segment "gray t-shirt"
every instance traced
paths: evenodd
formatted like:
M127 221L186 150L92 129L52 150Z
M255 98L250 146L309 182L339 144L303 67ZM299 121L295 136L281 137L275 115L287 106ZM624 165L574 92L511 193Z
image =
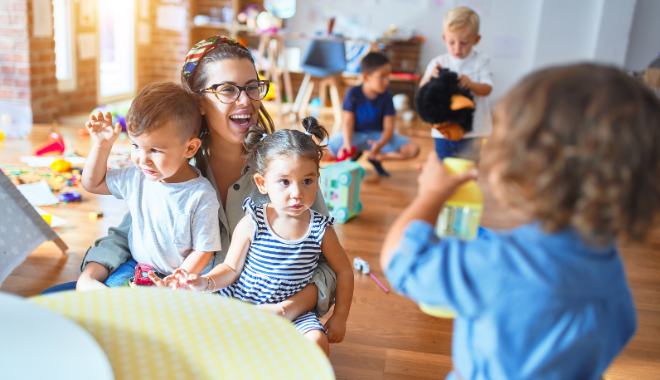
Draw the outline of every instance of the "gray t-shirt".
M207 179L201 176L198 170L194 168L198 175L195 179L180 183L155 182L148 180L142 172L134 167L107 171L106 182L109 190L116 198L126 200L132 217L132 222L128 237L130 252L137 262L151 265L158 271L165 274L170 274L179 267L192 250L209 252L221 250L220 230L217 220L220 205L214 189ZM212 268L212 260L202 272L206 272Z

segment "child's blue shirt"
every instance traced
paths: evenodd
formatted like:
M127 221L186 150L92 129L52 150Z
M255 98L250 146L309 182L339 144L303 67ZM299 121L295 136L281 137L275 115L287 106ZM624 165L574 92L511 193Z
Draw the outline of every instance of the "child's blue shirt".
M395 111L393 103L393 97L389 90L379 95L374 99L370 99L365 96L361 85L350 88L344 99L343 105L342 109L355 114L355 122L354 131L357 132L383 131L383 122L385 117L395 115Z
M551 234L542 231L538 223L531 223L503 233L489 233L473 241L463 241L452 238L439 240L430 224L420 221L414 221L409 224L386 272L387 279L397 291L419 303L451 307L457 312L454 327L452 349L455 369L463 380L524 379L544 380L585 379L598 379L635 333L636 317L632 296L628 286L622 261L614 242L599 248L585 244L575 230L570 228ZM447 379L457 379L453 372Z

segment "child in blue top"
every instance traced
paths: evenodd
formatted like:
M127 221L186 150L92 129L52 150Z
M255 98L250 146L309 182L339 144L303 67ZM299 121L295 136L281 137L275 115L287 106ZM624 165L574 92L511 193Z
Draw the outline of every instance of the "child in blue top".
M419 145L408 138L395 133L394 128L395 112L391 94L388 90L391 66L387 57L381 53L371 52L364 57L361 63L361 72L362 84L350 89L344 99L342 118L342 132L331 137L328 143L331 159L340 158L351 152L353 147L358 147L351 159L356 159L364 150L369 152L368 160L381 176L390 176L382 167L380 162L386 160L403 160L415 158L419 153Z
M419 195L390 228L383 248L381 262L391 284L399 292L420 303L453 308L456 312L452 350L454 370L446 379L535 379L600 379L603 373L632 337L636 328L635 308L616 243L616 238L639 239L644 237L658 214L660 203L658 176L660 169L660 101L651 91L615 68L584 64L543 70L528 76L504 98L496 111L495 132L485 147L483 164L491 190L496 200L527 217L528 223L508 231L487 234L472 241L461 241L454 238L439 239L434 233L433 226L444 203L460 184L476 177L476 172L459 175L449 175L434 153L430 155L419 178Z

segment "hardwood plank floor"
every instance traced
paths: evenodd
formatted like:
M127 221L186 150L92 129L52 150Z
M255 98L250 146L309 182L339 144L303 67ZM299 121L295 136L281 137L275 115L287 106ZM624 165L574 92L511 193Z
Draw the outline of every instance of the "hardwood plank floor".
M443 379L451 368L451 347L452 321L434 318L422 313L413 302L392 292L386 293L368 276L355 272L355 293L345 342L331 346L330 358L338 379ZM23 296L33 296L49 286L77 279L81 261L87 249L96 238L106 235L108 227L119 224L127 209L124 203L109 196L97 196L78 189L83 194L84 202L77 204L62 204L45 209L70 222L56 229L70 248L67 255L61 255L54 244L49 242L41 245L7 279L0 290ZM416 193L418 172L414 167L422 162L434 145L430 138L414 137L422 147L421 157L412 162L386 163L384 167L392 173L390 178L379 178L364 158L360 161L368 171L362 183L361 199L365 208L358 217L336 228L341 241L351 260L358 256L368 261L374 274L390 289L378 262L379 252L384 235L395 218L411 200ZM603 379L637 379L641 380L660 379L660 234L655 234L647 244L620 244L629 280L634 294L639 322L637 334L605 374ZM50 126L35 126L29 139L0 141L0 164L19 163L19 157L28 154L35 147L45 142ZM516 216L494 203L486 184L481 181L485 199L485 206L482 225L489 228L509 228L520 223ZM89 149L89 140L78 138L75 128L57 127L57 131L63 134L70 150L85 156ZM104 217L100 219L89 219L87 213L93 210L103 211Z

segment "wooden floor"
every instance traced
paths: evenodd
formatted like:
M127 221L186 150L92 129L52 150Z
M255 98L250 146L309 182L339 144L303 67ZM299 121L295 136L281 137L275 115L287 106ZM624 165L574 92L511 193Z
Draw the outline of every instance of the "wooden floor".
M370 277L355 272L355 292L345 342L331 346L330 358L338 379L443 379L452 367L451 354L452 321L430 317L421 313L414 303L396 294L383 292ZM96 238L106 235L108 226L117 225L127 210L124 203L109 196L95 196L78 189L83 193L84 203L43 207L70 222L56 229L70 248L68 255L61 255L53 243L45 243L39 247L7 279L0 290L24 296L33 296L49 286L77 279L80 264L86 250ZM415 168L432 148L432 140L427 137L414 137L423 149L419 159L413 162L384 164L391 174L389 178L378 178L368 163L363 163L368 172L362 183L361 199L365 208L358 217L336 228L350 259L358 256L370 262L372 270L389 288L378 263L379 250L385 233L394 219L415 195L417 172ZM605 374L604 379L660 379L660 235L647 244L621 246L627 269L628 277L634 293L639 322L637 335ZM0 164L19 163L18 159L46 140L48 127L36 126L29 140L6 140L0 143ZM509 228L519 222L505 210L496 206L491 198L486 184L482 183L486 201L482 226L493 228ZM64 136L71 152L76 151L83 156L89 151L89 141L78 139L75 128L57 127ZM89 219L87 213L98 209L106 215L100 220Z

